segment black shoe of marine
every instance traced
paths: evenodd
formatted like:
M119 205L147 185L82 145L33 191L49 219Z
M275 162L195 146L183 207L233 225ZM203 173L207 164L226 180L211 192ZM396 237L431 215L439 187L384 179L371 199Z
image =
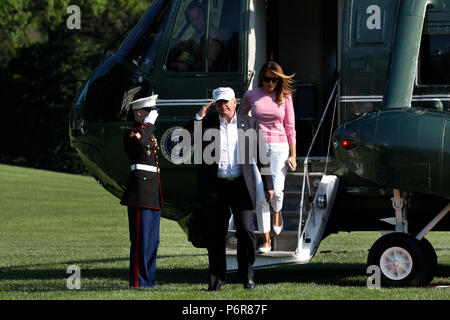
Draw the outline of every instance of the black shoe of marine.
M244 282L244 289L251 290L255 288L255 284L254 280L250 279Z

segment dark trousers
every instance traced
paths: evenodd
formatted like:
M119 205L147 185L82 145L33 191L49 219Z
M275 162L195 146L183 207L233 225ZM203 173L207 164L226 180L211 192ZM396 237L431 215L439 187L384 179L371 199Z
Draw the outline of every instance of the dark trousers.
M129 228L131 245L130 252L130 287L141 287L139 288L152 287L155 285L156 265L157 252L159 245L160 223L161 210L157 210L141 208L129 206L128 211Z
M230 209L233 214L236 228L236 236L238 240L237 249L237 258L239 273L243 280L254 279L253 270L253 264L255 260L256 240L253 221L255 213L254 206L250 197L243 176L232 181L228 181L223 179L219 179L217 194L213 203L205 207L207 220L208 234L209 281L209 285L208 290L219 290L226 280L226 238L230 214Z

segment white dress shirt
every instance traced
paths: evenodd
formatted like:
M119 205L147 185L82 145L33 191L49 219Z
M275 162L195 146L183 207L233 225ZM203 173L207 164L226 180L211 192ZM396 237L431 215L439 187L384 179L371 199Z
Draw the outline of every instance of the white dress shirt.
M223 118L219 114L220 128L220 139L221 143L220 148L220 156L218 166L218 177L228 179L239 177L241 174L241 167L238 161L238 134L237 117L235 112L234 116L229 123Z
M220 129L220 139L221 143L220 148L220 154L218 166L218 172L217 174L219 178L228 179L232 179L240 176L242 172L240 164L238 162L238 136L237 117L236 112L229 124L223 117L219 115ZM204 118L197 115L196 113L195 118L197 120L201 120Z

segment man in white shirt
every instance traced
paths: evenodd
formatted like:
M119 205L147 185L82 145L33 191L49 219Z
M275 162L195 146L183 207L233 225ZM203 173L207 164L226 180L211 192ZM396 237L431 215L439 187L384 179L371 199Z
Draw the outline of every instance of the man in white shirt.
M218 141L213 141L216 147L210 150L218 150L219 155L212 154L218 161L211 162L203 160L199 172L199 194L207 224L207 245L209 261L209 283L208 290L220 290L226 279L226 258L225 251L230 209L233 214L236 227L238 272L243 281L245 289L253 289L255 285L253 270L253 264L255 260L256 243L253 220L255 212L256 196L256 190L254 164L260 169L269 167L269 163L261 160L259 155L266 155L265 143L259 143L260 137L256 120L250 117L236 112L237 103L234 92L231 88L218 88L213 91L213 101L203 107L187 125L187 129L193 133L195 121L201 121L201 129L203 134L206 130L216 129ZM273 184L272 177L261 170L266 197L269 201L273 196ZM207 113L214 102L218 113ZM203 141L203 150L210 144ZM250 129L254 134L244 134Z

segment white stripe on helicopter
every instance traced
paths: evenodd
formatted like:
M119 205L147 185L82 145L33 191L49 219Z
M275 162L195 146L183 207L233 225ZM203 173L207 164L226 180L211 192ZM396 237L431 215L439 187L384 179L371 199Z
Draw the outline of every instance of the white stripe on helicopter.
M189 105L194 106L202 106L208 104L213 99L157 99L156 104L158 106L185 106ZM240 99L237 99L238 103L240 102Z
M157 106L185 106L189 105L194 106L202 106L208 104L212 99L158 99L156 102ZM371 96L341 96L340 99L341 102L382 102L384 96L378 95L373 95ZM435 101L439 100L444 101L450 101L450 95L413 95L412 101ZM241 101L238 99L238 103Z
M340 99L341 102L382 102L383 96L379 95L373 95L371 96L341 96ZM450 95L413 95L412 97L412 101L438 101L436 100L445 101L450 101Z

